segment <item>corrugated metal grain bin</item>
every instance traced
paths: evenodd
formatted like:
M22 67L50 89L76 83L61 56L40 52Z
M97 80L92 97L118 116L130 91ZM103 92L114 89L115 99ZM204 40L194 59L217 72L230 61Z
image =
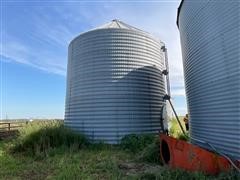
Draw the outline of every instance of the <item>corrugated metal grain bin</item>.
M157 133L160 129L160 113L163 102L162 100L165 93L165 86L162 73L164 66L164 55L161 49L163 43L142 31L117 20L113 20L112 22L82 34L77 37L70 43L69 48L67 83L67 89L65 113L65 125L79 132L84 134L94 142L102 140L108 143L118 143L124 135L134 133Z
M195 138L208 142L216 147L220 151L235 158L240 159L240 1L222 1L224 0L214 1L204 0L200 1L184 0L179 7L177 24L178 24L180 33L184 68L186 89L188 106L190 117L190 135ZM211 149L208 145L193 141L195 143L203 147Z

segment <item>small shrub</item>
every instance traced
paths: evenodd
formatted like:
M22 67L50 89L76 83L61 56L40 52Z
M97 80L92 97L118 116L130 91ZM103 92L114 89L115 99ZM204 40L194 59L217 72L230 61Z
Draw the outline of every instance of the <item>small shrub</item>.
M154 142L145 147L138 157L139 160L150 163L162 164L160 156L160 139L157 137L156 136Z
M141 135L133 134L129 134L131 135L126 135L126 136L122 138L120 146L125 150L127 150L134 153L142 151L145 147L154 142L155 138L155 136L151 134Z

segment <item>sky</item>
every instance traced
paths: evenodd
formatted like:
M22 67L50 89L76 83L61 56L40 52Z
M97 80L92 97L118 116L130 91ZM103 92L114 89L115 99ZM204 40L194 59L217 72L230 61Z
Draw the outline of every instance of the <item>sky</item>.
M168 50L171 90L174 105L178 114L184 115L187 111L186 106L181 49L179 33L176 24L177 9L180 2L179 0L139 1L61 1L21 1L1 0L1 49L0 53L1 61L1 119L26 118L64 118L66 84L67 54L67 48L70 41L79 34L109 22L113 19L118 19L126 23L148 32L159 38L165 43Z

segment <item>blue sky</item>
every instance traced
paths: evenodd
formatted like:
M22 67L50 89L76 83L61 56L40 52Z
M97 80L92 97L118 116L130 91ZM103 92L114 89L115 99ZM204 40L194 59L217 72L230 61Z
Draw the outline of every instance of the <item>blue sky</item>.
M178 113L183 115L186 111L186 107L180 43L179 35L176 23L176 15L178 6L181 1L159 1L131 2L125 1L119 2L99 1L90 2L68 1L2 1L1 8L1 103L1 118L9 117L7 118L63 118L64 114L66 83L67 47L70 41L80 33L96 27L108 22L114 19L118 19L124 22L153 34L166 43L169 55L170 73L171 88L174 104Z

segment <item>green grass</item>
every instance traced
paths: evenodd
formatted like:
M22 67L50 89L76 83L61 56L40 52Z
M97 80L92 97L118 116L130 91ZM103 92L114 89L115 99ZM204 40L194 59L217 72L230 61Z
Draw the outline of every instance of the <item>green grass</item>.
M22 129L21 129L19 138L15 141L14 146L10 149L14 152L21 152L25 153L29 155L42 155L47 156L49 152L50 151L55 148L60 148L58 147L73 149L71 150L76 150L80 149L89 144L88 140L84 137L86 136L76 134L70 130L64 127L63 123L58 121L52 121L48 122L36 122L29 124L28 124Z
M126 136L122 138L120 146L125 150L127 150L134 153L141 151L148 145L153 143L155 140L155 136L151 134L141 135L133 134L129 134L131 135L126 135Z
M179 170L172 170L167 167L161 166L159 159L159 143L158 138L151 136L133 135L125 138L124 145L114 146L103 144L90 144L83 136L79 136L66 129L58 122L51 121L49 122L34 122L27 125L21 130L20 135L17 139L0 141L0 179L87 179L172 179L237 179L236 174L232 173L226 174L222 174L216 177L206 176L201 173L190 173ZM135 147L131 149L133 144Z
M172 119L171 122L171 126L169 132L170 135L178 139L182 140L189 141L189 134L186 130L185 125L183 119L183 117L179 117L180 122L186 134L187 135L183 134L183 133L177 120L176 119Z

